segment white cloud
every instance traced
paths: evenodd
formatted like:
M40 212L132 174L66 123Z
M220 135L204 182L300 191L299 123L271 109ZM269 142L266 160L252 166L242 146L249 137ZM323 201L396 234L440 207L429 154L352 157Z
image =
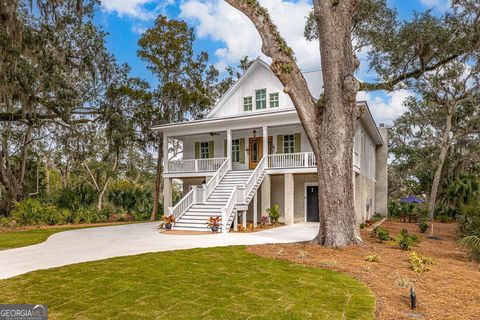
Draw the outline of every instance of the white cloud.
M207 1L203 0L185 0L180 7L180 17L189 20L195 24L198 37L222 42L224 46L216 51L216 55L219 59L221 64L228 64L237 63L243 56L247 55L252 58L259 56L264 57L261 51L261 40L259 35L250 20L239 11L222 0ZM306 17L313 6L304 0L294 2L283 0L260 0L261 4L267 8L282 35L293 49L297 58L300 67L307 69L316 68L320 66L318 42L307 42L303 34Z
M414 95L413 91L405 90L398 90L396 91L390 92L384 95L384 94L377 95L373 93L369 92L362 91L357 94L357 100L362 101L367 101L371 112L377 124L381 123L392 124L394 119L398 117L404 112L406 111L406 107L403 104L406 99L410 96Z
M101 0L101 5L103 10L108 13L114 13L121 17L127 17L142 20L151 20L156 18L159 14L164 12L167 7L174 4L176 0L164 0L160 1L156 0Z

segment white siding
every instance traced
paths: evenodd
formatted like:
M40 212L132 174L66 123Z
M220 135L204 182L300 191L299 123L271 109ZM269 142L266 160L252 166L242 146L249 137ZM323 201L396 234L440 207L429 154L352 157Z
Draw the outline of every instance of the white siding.
M376 147L373 141L369 135L363 127L364 126L359 125L354 138L354 157L353 162L359 173L365 176L371 180L375 180L375 155Z
M273 111L291 108L295 108L289 96L283 92L283 86L276 76L268 69L267 69L260 64L259 63L253 71L246 77L233 93L211 116L213 118L247 114ZM255 91L260 89L266 89L267 97L267 109L255 110ZM269 100L269 93L279 93L279 107L270 109ZM253 103L253 111L244 111L243 97L252 97Z

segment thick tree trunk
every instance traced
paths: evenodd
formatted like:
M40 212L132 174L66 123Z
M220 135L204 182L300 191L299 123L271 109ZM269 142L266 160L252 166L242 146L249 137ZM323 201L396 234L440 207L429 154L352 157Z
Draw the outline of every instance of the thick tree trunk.
M162 178L163 166L162 166L164 154L163 153L163 136L162 134L159 138L159 143L158 147L157 160L156 177L154 195L154 199L153 203L154 203L151 214L150 220L154 220L157 218L158 212L158 205L162 192Z
M325 103L319 118L319 124L317 137L319 149L316 155L318 159L319 199L320 218L321 225L317 239L320 244L337 247L346 245L356 242L359 238L354 207L352 175L354 130L358 112L356 102L356 96L358 89L358 82L354 77L354 73L358 66L358 61L354 55L351 40L351 22L355 8L355 1L341 1L336 3L329 0L315 0L314 7L319 33L322 68L324 83L324 97Z
M435 172L434 177L432 184L428 207L429 215L430 220L433 221L439 184L440 184L441 175L446 157L450 144L449 139L452 127L453 109L449 108L447 114L446 124L444 133L442 139L441 146L441 150L437 167Z
M265 9L256 2L250 2L239 0L224 0L245 14L254 24L262 39L262 52L272 58L271 68L284 86L284 90L291 98L296 108L303 127L317 159L317 168L319 187L320 230L316 240L319 244L335 247L340 247L359 241L355 218L352 177L353 147L354 128L358 113L356 102L356 94L358 90L358 83L353 75L359 63L353 53L351 38L352 19L356 4L355 0L332 1L328 0L314 0L314 6L319 32L322 70L324 83L324 97L316 103L309 92L304 78L296 63L291 50L281 36Z

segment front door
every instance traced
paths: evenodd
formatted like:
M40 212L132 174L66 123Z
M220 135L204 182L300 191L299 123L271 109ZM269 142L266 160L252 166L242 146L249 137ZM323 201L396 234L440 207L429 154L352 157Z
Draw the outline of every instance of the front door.
M306 189L306 216L307 222L319 222L319 213L318 192L318 186L307 186Z
M258 163L261 159L263 156L263 138L261 137L257 137L255 138L249 138L249 169L255 169Z

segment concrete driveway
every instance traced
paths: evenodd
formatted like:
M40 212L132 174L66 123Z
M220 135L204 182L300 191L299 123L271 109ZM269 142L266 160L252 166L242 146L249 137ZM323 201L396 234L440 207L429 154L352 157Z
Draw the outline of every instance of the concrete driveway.
M0 279L8 278L36 270L45 269L77 263L104 259L113 257L133 255L150 252L155 252L185 249L235 245L249 245L273 243L288 243L311 240L317 235L319 223L301 223L253 233L237 233L194 235L170 235L161 233L157 230L158 222L151 222L116 226L100 227L67 231L54 234L43 243L21 248L0 251Z

